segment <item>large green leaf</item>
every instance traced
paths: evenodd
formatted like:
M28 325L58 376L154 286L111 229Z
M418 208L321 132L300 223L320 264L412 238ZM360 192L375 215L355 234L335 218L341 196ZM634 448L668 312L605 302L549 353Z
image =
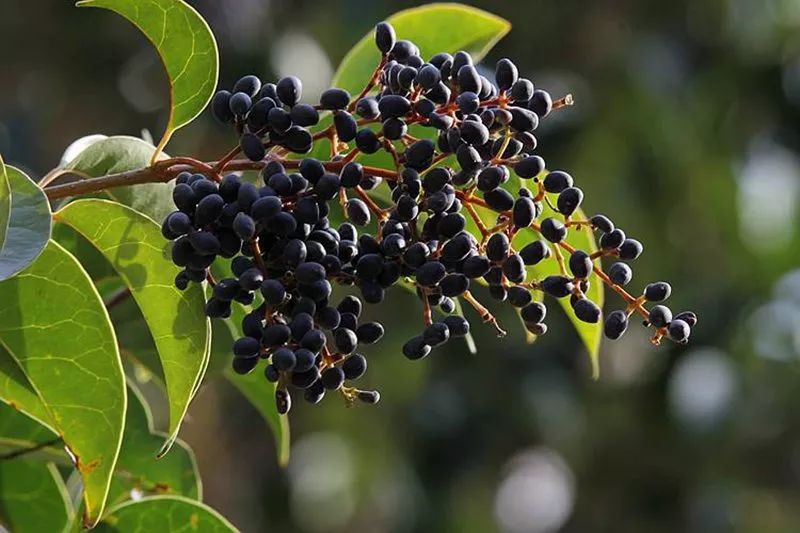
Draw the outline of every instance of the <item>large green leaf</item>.
M166 388L163 371L156 346L146 321L136 301L128 295L124 298L120 293L128 290L123 281L117 277L95 280L95 284L105 302L114 303L107 306L117 337L119 347L127 375L135 377L136 383L141 384L153 381L159 391L166 395ZM54 228L64 228L67 232L75 234L73 230L58 223ZM101 257L102 261L108 263L102 255L96 249L92 248ZM81 241L85 241L84 237L77 236Z
M60 532L71 521L73 512L63 480L54 464L23 458L0 461L0 521L8 530L18 533Z
M63 169L83 151L96 142L107 139L108 136L101 134L92 134L83 136L70 143L64 151L59 164L59 168Z
M139 28L155 46L166 70L169 79L171 104L168 124L159 146L159 151L165 146L174 132L192 121L205 107L214 93L218 75L218 52L216 42L209 26L196 10L182 0L82 0L76 4L81 7L97 7L109 9L123 16Z
M146 167L155 152L155 147L139 138L127 136L115 136L94 142L82 151L65 166L66 170L75 170L91 177L97 177L139 169ZM110 197L158 221L162 220L170 212L174 210L171 193L175 183L171 181L166 183L148 183L110 189L106 192ZM165 154L158 156L164 158Z
M153 430L152 415L146 402L134 385L129 382L129 398L123 442L115 474L109 495L109 506L131 498L131 491L135 490L144 494L162 494L166 493L182 495L198 501L202 498L200 477L193 453L186 443L178 439L171 453L157 460L153 453L160 445L167 435Z
M174 279L179 270L165 257L164 250L167 245L157 224L140 213L119 203L96 199L86 199L72 202L55 214L56 220L70 226L95 246L110 262L130 290L148 325L159 354L166 384L170 408L169 436L160 454L166 453L177 433L197 384L201 380L209 355L209 322L204 313L204 297L202 287L195 284L183 292L174 287Z
M239 306L234 306L233 313L231 317L222 321L228 331L215 329L215 334L219 333L224 342L220 342L220 346L227 345L227 350L213 355L218 359L223 360L213 366L224 368L223 373L230 383L249 400L262 416L272 431L275 442L278 461L281 466L286 466L289 460L290 446L290 429L287 415L278 415L275 402L275 385L269 382L261 371L256 370L246 375L239 375L234 372L231 365L231 346L234 339L240 336L239 326L244 313Z
M204 504L179 496L152 496L136 501L127 502L110 509L95 529L100 532L129 533L149 533L161 531L195 531L204 533L225 532L236 532L237 530L230 522L214 510Z
M62 436L82 476L87 513L86 522L92 524L101 516L121 442L126 402L125 384L115 336L108 315L96 290L77 260L52 240L37 260L24 271L15 277L0 283L0 340L15 361L46 409L55 431ZM5 403L16 403L18 398L4 397Z
M397 12L386 20L394 26L399 39L411 39L419 48L422 56L426 59L439 52L455 52L461 50L469 51L477 62L512 28L510 22L488 12L469 6L452 3L436 3ZM374 32L370 31L345 56L333 78L332 85L343 88L354 94L359 93L371 76L380 59L380 54L374 43Z
M158 350L139 307L132 298L128 298L109 310L117 335L121 354L124 361L131 363L140 379L148 381L153 380L166 395L163 369L159 359Z
M51 218L49 203L43 192L30 178L17 168L5 165L0 161L0 281L10 278L31 264L40 254L50 238Z

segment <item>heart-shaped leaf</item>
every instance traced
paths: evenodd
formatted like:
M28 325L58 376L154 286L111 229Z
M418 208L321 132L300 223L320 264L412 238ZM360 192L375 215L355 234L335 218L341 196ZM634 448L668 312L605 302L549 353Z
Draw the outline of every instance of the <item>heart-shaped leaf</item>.
M50 238L51 222L51 215L48 201L42 190L19 169L5 165L0 159L0 281L10 278L31 264L43 250Z
M178 439L171 453L157 460L153 453L165 439L166 435L153 430L152 417L147 403L133 384L129 382L129 398L123 442L109 494L109 505L114 505L132 498L132 490L144 495L153 494L179 494L195 500L202 500L201 483L193 453L186 443Z
M155 147L139 138L127 136L115 136L96 141L85 148L66 165L65 169L78 171L83 175L97 177L139 169L146 167L155 153ZM171 193L175 183L171 181L166 183L148 183L110 189L106 192L111 198L149 216L159 222L174 209ZM161 154L159 158L165 158L166 154Z
M52 240L36 261L15 277L0 283L0 340L43 405L53 429L63 438L83 479L87 524L92 525L102 513L121 442L126 400L125 384L115 336L106 310L90 279L77 260ZM2 398L7 403L22 403L25 399L11 396ZM3 392L19 391L22 387L14 387Z
M435 3L398 12L386 19L394 26L399 39L407 39L412 41L419 47L422 57L427 58L438 52L447 52L452 53L461 50L471 53L477 62L512 28L510 22L488 12L466 5L451 3ZM370 78L380 59L380 54L374 43L374 32L370 30L347 54L342 61L333 78L332 85L346 89L355 95L359 93Z
M166 384L170 408L169 437L159 454L166 453L176 436L196 386L202 378L209 354L208 340L210 325L204 314L204 297L202 287L195 284L183 292L174 287L174 279L179 271L166 257L165 252L167 244L161 234L159 226L142 214L124 205L111 201L95 199L85 199L70 203L54 215L56 220L71 227L97 248L112 265L131 292L147 323L157 348Z
M157 154L161 151L175 131L191 122L207 105L215 90L218 74L218 52L216 42L209 26L196 10L182 0L82 0L76 4L81 7L97 7L109 9L125 17L141 30L157 49L169 79L171 103L170 114L166 130L158 146Z
M0 522L10 531L17 533L61 532L71 520L73 512L64 482L56 466L52 463L39 461L19 457L8 460L0 460L0 515Z
M127 502L111 508L98 525L96 531L103 533L138 532L142 533L160 531L196 531L205 533L226 532L236 532L237 530L228 520L211 508L202 503L180 496L149 496L140 500Z

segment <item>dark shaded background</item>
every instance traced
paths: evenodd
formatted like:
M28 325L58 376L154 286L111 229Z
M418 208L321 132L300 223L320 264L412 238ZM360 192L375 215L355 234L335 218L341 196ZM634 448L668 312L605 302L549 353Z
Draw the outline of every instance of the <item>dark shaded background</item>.
M651 280L666 279L674 283L673 309L695 308L701 320L688 347L649 347L643 328L634 328L623 341L603 344L600 381L591 381L586 355L566 320L551 306L550 333L530 347L520 333L500 342L476 324L477 357L456 342L420 363L407 362L398 346L418 328L416 302L396 288L391 305L371 312L387 323L389 338L370 352L369 383L380 388L384 397L379 407L347 409L330 399L316 409L303 404L292 412L293 460L285 472L276 468L272 438L254 409L225 384L210 384L193 405L183 435L196 449L205 484L205 500L246 531L573 531L732 531L779 532L800 530L800 279L798 241L800 78L800 3L795 0L501 1L475 3L514 22L512 31L483 62L491 68L498 57L511 56L534 83L559 95L572 91L577 105L544 122L539 132L541 152L551 167L569 168L587 194L586 209L606 212L647 247L637 266L636 289ZM78 10L65 0L3 0L1 11L0 153L38 177L57 164L66 144L88 133L139 135L143 127L159 135L166 120L166 84L154 51L128 22L102 10ZM228 87L241 74L254 72L268 78L291 73L303 76L308 99L325 86L342 55L377 21L410 4L405 2L207 0L192 2L210 22L221 47L221 82ZM205 114L170 143L168 152L214 159L235 141ZM620 306L610 294L607 309Z

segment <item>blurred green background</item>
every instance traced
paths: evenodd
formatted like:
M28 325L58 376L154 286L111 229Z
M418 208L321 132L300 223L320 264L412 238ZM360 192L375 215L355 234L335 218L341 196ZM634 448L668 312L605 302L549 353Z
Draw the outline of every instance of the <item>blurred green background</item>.
M637 265L633 290L660 278L673 283L672 309L695 309L701 318L688 347L649 347L644 328L634 327L623 340L602 345L600 380L592 381L585 351L556 305L550 305L550 333L530 346L519 329L501 342L475 320L476 357L455 341L422 362L408 362L400 353L400 344L419 329L416 301L396 288L390 305L368 311L388 325L388 339L366 352L371 366L364 382L382 390L380 406L347 408L333 397L316 408L299 401L292 413L293 457L287 470L277 468L272 438L256 410L224 382L209 383L193 404L181 435L196 449L207 501L245 531L628 532L721 531L778 532L800 531L800 232L798 228L800 192L800 3L796 0L560 0L497 0L474 3L512 21L513 28L482 64L492 71L495 60L510 56L534 83L558 96L573 92L577 105L546 119L539 129L540 151L548 166L569 169L586 193L586 211L606 213L647 248ZM129 23L103 10L78 10L65 0L3 0L1 14L0 154L37 177L56 165L69 142L90 133L139 135L144 128L159 136L167 117L167 88L155 51ZM203 0L191 2L211 24L220 45L223 87L251 71L269 80L285 73L302 76L307 100L324 89L343 54L376 22L413 3L394 1ZM168 152L214 159L236 141L206 113L170 143ZM499 311L504 323L514 330L515 317ZM621 306L609 294L607 310Z

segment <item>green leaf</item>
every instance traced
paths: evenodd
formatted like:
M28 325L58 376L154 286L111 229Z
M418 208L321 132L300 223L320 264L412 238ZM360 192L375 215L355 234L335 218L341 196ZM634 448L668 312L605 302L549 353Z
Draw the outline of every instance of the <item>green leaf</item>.
M59 165L60 168L64 168L82 152L96 142L107 139L108 136L101 134L91 134L78 138L67 146L62 155Z
M128 298L108 310L117 334L120 350L123 360L132 364L139 377L154 381L160 390L166 395L166 389L163 370L159 359L158 350L146 322L138 305L132 298Z
M71 520L73 512L64 482L54 464L22 458L0 461L0 522L10 530L16 533L61 532Z
M51 238L63 247L76 258L93 281L102 297L106 297L101 284L117 279L116 273L107 260L89 243L73 230L61 224L53 224Z
M96 531L103 533L150 533L156 531L196 531L204 533L225 532L237 532L236 528L225 518L207 505L179 496L152 496L136 501L124 503L111 509L97 526Z
M152 416L148 405L134 385L129 382L129 398L123 442L109 494L109 506L131 498L131 491L136 490L146 494L161 494L166 493L182 495L195 500L202 499L200 478L193 452L186 443L178 439L171 453L156 461L153 453L164 440L167 435L153 430Z
M188 124L201 113L212 97L216 86L219 60L216 41L208 25L196 10L182 0L83 0L76 3L80 7L97 7L109 9L128 19L143 32L156 48L168 75L171 101L170 114L166 130L159 144L157 152L162 150L176 130Z
M421 55L426 58L443 51L453 53L462 49L471 53L475 61L479 61L511 28L510 22L485 11L465 5L450 3L437 3L401 11L385 19L393 25L399 38L412 40L419 47ZM360 92L380 61L380 54L374 43L374 32L370 31L345 56L333 78L332 85L346 89L355 95Z
M0 340L14 360L45 408L56 432L60 434L74 459L83 480L88 524L94 523L102 513L121 442L126 402L125 384L115 336L108 315L96 290L77 260L52 240L37 260L24 271L15 277L0 283ZM13 396L2 398L7 403L15 403L21 400Z
M201 286L195 284L185 291L179 291L174 285L174 278L180 270L167 259L168 244L162 237L159 226L137 211L115 202L96 199L85 199L70 203L54 215L57 221L69 225L95 246L111 263L131 292L147 323L158 350L166 384L170 408L169 437L158 455L166 453L176 436L196 386L202 378L209 356L208 338L210 325L204 313L204 294Z
M139 138L127 136L115 136L94 142L82 151L65 166L66 170L74 170L91 177L99 177L112 174L145 168L155 153L155 147ZM106 192L110 197L158 221L163 220L167 214L175 210L172 200L172 191L175 182L171 181L166 183L148 183L110 189ZM167 154L160 154L160 158L165 158Z
M228 335L224 337L228 348L226 352L215 354L217 358L223 358L225 363L219 363L220 368L224 364L224 375L233 386L249 400L262 416L272 431L275 442L278 461L281 466L286 466L289 460L290 446L290 429L287 415L278 415L275 400L275 391L276 385L269 382L261 371L255 370L246 375L239 375L234 372L230 363L231 359L231 346L234 339L241 336L238 327L244 315L242 308L234 305L232 316L224 321L228 329Z
M137 386L151 381L166 398L166 388L163 371L156 346L146 321L139 307L134 299L130 297L116 299L122 291L128 291L123 281L116 276L95 281L95 285L105 302L114 301L113 305L107 306L117 336L118 344L127 376L135 378ZM62 228L67 232L74 234L82 242L88 242L65 225L57 224L54 228ZM108 263L103 255L92 247L93 251L98 254L103 262Z
M24 269L34 261L42 251L50 238L51 222L51 214L48 200L42 190L26 175L18 169L5 165L0 159L0 281L10 278Z

